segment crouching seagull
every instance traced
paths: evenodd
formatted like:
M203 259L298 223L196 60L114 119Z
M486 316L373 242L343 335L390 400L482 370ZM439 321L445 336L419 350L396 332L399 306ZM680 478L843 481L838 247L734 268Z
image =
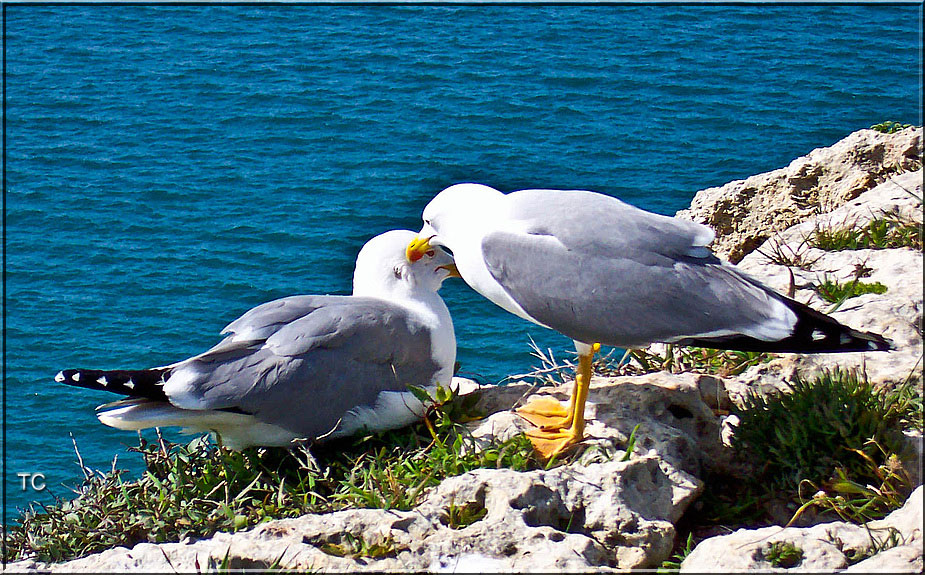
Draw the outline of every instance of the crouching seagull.
M302 295L283 298L256 306L224 328L225 339L206 352L167 366L136 370L67 369L58 373L55 380L67 384L122 394L128 398L98 407L97 417L105 425L128 431L160 426L179 426L190 432L217 431L226 446L237 449L253 446L287 446L294 440L322 440L350 435L361 430L377 431L404 426L423 416L424 407L407 389L408 384L427 389L452 380L457 343L450 314L438 291L446 277L458 276L451 256L439 248L425 250L412 261L407 258L406 247L416 235L409 230L393 230L370 239L356 259L352 295Z

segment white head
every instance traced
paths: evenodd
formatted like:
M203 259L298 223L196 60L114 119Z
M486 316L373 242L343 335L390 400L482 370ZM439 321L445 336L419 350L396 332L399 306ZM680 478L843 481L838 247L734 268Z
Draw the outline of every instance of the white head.
M445 246L452 250L456 234L464 230L470 230L485 224L498 214L498 203L505 197L503 193L486 185L471 183L463 183L448 187L435 196L424 209L422 216L425 225L418 234L418 241L428 240L430 246Z
M406 246L417 236L414 232L407 230L391 230L369 240L360 251L357 257L353 282L353 295L380 297L406 297L419 290L436 292L447 277L458 277L452 257L441 248L434 248L412 263L406 256Z

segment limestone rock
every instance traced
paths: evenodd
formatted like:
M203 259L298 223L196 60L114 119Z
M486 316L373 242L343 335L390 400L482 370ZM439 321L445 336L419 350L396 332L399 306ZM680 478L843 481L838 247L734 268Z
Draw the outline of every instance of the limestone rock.
M680 211L677 215L711 226L718 235L711 248L719 255L735 264L774 234L802 221L809 216L827 211L852 199L894 174L921 167L922 127L915 127L892 134L886 134L871 130L859 130L828 148L818 148L792 162L787 167L697 192L689 209Z
M862 573L877 571L894 573L921 572L923 564L923 526L922 521L923 487L919 486L913 493L902 508L892 513L882 520L870 522L864 526L841 522L824 523L807 528L768 527L754 530L741 529L731 534L710 538L700 543L681 564L680 571L694 573L747 571L829 572L839 570ZM768 551L772 544L789 543L802 550L803 556L799 564L787 569L772 564L768 559ZM856 562L850 568L849 557Z
M623 457L625 453L624 448L635 427L639 425L635 447L638 454L653 451L673 468L695 476L701 475L703 468L720 472L728 462L729 455L721 440L720 420L714 412L717 401L722 402L725 393L719 378L691 373L673 374L660 372L637 376L615 377L593 377L586 406L585 453L579 462L584 463L605 456ZM494 389L477 405L487 412L498 411L473 426L474 437L493 436L503 439L530 426L507 409L512 405L516 407L529 400L530 387L525 385L512 385ZM536 390L537 396L550 395L564 404L569 401L572 382L554 387L544 387Z
M827 279L845 283L853 280L858 266L864 266L868 272L861 281L882 283L888 290L882 294L868 294L848 299L831 316L852 328L881 334L894 342L896 349L888 352L821 354L785 354L768 363L753 367L729 386L729 393L738 398L747 390L765 386L778 386L783 379L791 379L796 372L813 373L824 368L842 367L862 369L874 384L899 383L920 372L923 349L922 329L923 313L923 254L911 248L847 250L830 252L806 246L806 239L817 229L837 229L850 224L862 225L886 212L903 213L921 222L922 170L893 178L829 213L815 216L774 236L740 262L737 267L775 289L786 293L793 277L794 298L824 312L832 306L819 297L813 286ZM804 261L813 263L807 269L774 263L769 256L777 250L799 255Z

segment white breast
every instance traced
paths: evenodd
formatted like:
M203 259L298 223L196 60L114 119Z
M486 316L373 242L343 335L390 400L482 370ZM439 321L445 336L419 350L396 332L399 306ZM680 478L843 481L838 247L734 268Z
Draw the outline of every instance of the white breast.
M513 299L499 282L492 276L484 258L481 245L485 232L480 233L471 233L460 237L449 247L453 251L457 268L467 284L489 300L509 312L534 323L547 327L528 315L518 303Z
M431 335L431 352L436 362L442 367L432 380L433 385L439 383L447 387L452 378L456 355L456 342L455 333L450 313L444 302L436 292L420 290L414 298L395 302L403 306L428 327Z

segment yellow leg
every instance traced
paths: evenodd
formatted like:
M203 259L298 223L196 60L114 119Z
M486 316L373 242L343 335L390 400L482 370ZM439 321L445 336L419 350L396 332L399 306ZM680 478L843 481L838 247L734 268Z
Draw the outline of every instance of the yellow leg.
M566 418L568 425L554 429L539 429L531 430L526 433L535 449L543 459L549 459L562 453L583 439L585 423L584 412L589 390L591 374L591 366L594 353L600 349L600 344L594 344L589 355L580 355L571 408Z

